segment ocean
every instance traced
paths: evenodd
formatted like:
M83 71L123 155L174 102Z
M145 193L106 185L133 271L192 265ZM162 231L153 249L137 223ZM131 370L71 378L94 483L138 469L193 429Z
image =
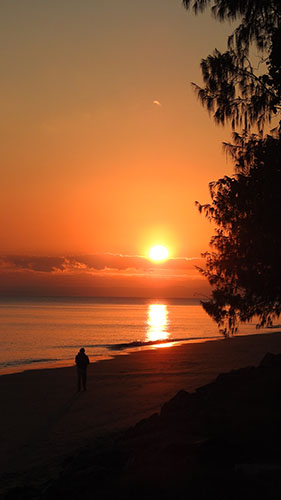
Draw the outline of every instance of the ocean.
M91 362L110 358L116 355L127 354L133 351L147 349L157 349L185 342L200 341L221 338L217 326L205 312L197 300L167 300L163 301L132 299L53 298L35 299L10 299L0 299L0 353L0 374L19 372L30 369L73 365L75 356L80 348L84 347ZM266 329L256 330L254 323L241 326L241 334L256 334L271 331Z

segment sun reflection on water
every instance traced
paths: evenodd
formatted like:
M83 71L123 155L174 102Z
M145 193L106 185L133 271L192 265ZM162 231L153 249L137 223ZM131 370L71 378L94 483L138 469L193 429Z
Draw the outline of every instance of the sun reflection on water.
M162 304L151 304L148 309L147 328L147 333L146 340L154 342L154 341L165 340L169 338L169 333L167 329L169 321L168 320L168 310L166 305Z

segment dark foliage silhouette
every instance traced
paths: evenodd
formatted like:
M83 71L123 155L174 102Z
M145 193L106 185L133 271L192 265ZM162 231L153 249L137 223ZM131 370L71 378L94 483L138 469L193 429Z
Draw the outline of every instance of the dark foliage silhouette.
M271 325L273 318L278 317L281 311L281 220L280 216L281 198L281 144L279 138L268 136L262 140L253 135L249 138L237 135L235 144L228 147L236 163L236 175L222 178L210 184L212 204L202 205L198 204L199 210L204 212L207 217L216 223L217 229L210 242L214 251L205 253L207 269L202 271L214 288L211 300L204 303L204 309L221 325L223 334L236 333L238 321L246 322L255 316L259 317L259 326Z
M256 123L261 130L266 122L270 122L273 116L280 113L281 107L280 64L281 60L280 41L281 17L281 6L279 0L193 0L182 0L187 9L192 5L195 12L203 11L206 7L211 6L214 17L220 21L241 19L240 23L228 39L228 50L222 53L216 49L213 53L201 62L202 75L205 86L203 87L193 84L200 101L213 115L214 120L219 123L231 122L233 129L238 126L248 130ZM254 58L255 63L251 62L250 51L251 47L259 50L260 58Z
M229 19L241 21L228 39L228 49L224 54L216 50L200 63L205 87L193 84L201 102L213 115L215 122L222 124L230 122L233 128L243 132L233 132L233 144L224 144L235 162L235 174L231 178L226 176L210 184L211 203L203 205L197 202L198 209L212 222L216 223L216 231L210 242L213 252L205 252L206 269L199 269L207 278L213 288L211 299L203 303L203 307L218 324L225 335L236 333L239 321L246 322L258 316L258 326L271 325L273 320L281 314L281 266L279 260L281 246L280 197L281 167L281 145L280 141L281 125L278 121L281 108L281 4L279 0L182 0L186 8L192 7L196 14L210 7L215 18L221 21ZM271 135L263 136L263 129L275 117L277 124ZM258 50L260 56L256 69L251 61L253 49ZM257 135L252 132L254 125L257 129Z

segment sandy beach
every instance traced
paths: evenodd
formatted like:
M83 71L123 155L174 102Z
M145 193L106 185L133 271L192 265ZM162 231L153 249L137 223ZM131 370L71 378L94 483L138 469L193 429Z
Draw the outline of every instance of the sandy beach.
M34 470L43 466L46 474L51 475L57 464L64 456L96 439L101 439L106 434L134 425L141 419L159 411L162 405L180 390L193 391L197 388L213 380L220 373L247 366L257 366L268 351L275 354L281 353L281 332L270 334L249 336L198 343L194 343L134 353L95 363L93 359L88 371L88 388L86 392L76 393L76 367L27 371L22 373L0 376L0 386L2 407L1 416L1 473L4 487L16 483L23 473L34 474Z

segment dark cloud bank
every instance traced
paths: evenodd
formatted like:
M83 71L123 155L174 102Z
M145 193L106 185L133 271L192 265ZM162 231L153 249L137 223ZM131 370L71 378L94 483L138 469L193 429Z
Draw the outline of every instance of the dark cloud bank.
M202 265L202 259L189 259L183 258L173 259L160 263L154 263L143 257L106 254L99 255L53 256L42 256L8 255L0 257L0 296L40 297L44 296L107 297L134 297L157 298L182 298L199 297L208 292L208 283L194 267Z
M94 255L62 256L57 257L49 256L8 255L0 257L0 269L25 270L37 272L68 272L82 270L91 272L95 271L112 270L120 271L133 270L137 271L154 269L171 270L178 271L191 270L198 266L202 266L202 259L198 258L182 258L170 259L164 262L154 263L148 259L140 256L134 256L107 254L96 254Z

